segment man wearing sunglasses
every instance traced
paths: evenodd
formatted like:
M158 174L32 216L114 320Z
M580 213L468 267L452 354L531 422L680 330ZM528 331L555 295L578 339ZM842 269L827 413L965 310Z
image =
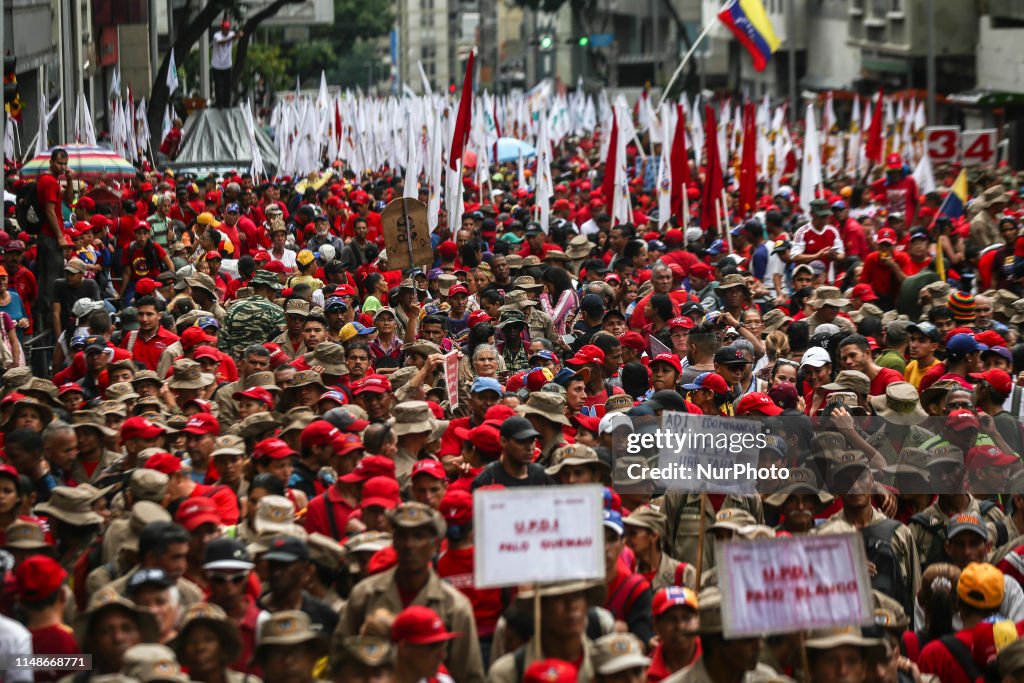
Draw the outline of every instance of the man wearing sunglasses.
M254 565L244 543L233 538L221 537L210 542L206 548L203 567L208 584L209 602L220 607L239 628L242 644L240 655L237 661L229 665L232 669L250 674L250 664L257 636L258 622L266 619L269 615L257 606L256 601L247 588Z

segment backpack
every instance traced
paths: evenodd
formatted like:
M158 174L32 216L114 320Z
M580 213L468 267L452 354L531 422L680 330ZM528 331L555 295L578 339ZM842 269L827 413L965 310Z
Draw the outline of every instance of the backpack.
M922 567L946 560L944 545L946 539L947 527L946 523L941 520L933 524L930 520L928 516L923 513L917 513L910 518L909 523L915 523L925 528L932 536L930 543L926 551L922 548L918 550L922 552Z
M876 566L876 574L871 580L872 588L879 591L900 602L907 614L914 614L913 596L906 580L902 573L892 545L892 538L901 524L895 520L887 520L861 529L868 561Z
M38 196L36 182L32 181L24 184L16 191L16 217L21 228L30 234L39 234L46 223L46 216Z
M997 502L992 500L979 501L980 515L983 521L993 523L996 529L997 535L995 547L1001 547L1009 541L1009 533L1005 523L1001 521L987 518L988 513L997 506Z

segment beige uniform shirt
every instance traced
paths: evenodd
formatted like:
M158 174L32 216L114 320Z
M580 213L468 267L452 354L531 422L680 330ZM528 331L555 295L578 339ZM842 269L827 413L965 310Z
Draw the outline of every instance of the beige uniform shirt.
M667 532L666 537L671 557L697 566L697 550L701 511L700 507L701 499L700 494L671 491L664 496L661 508L667 519ZM764 523L763 509L759 496L742 496L730 494L726 496L720 509L737 508L749 511L759 525ZM705 533L703 543L702 572L715 566L714 545L713 534ZM705 520L704 529L709 529L714 522L715 511L709 500L703 510Z
M718 683L710 675L701 656L694 664L679 671L664 679L662 683ZM792 679L778 673L770 667L760 662L753 671L746 672L743 677L743 683L767 683L771 681L785 682L792 682Z
M912 595L916 596L921 585L921 560L918 553L918 547L911 529L904 525L900 525L894 533L891 541L892 549L898 563L904 579ZM883 513L872 507L872 519L867 526L871 526L889 520ZM845 521L843 510L830 517L828 521Z
M517 669L515 659L515 653L507 653L498 659L490 668L487 679L488 683L519 683L521 676L517 676ZM594 679L594 672L592 662L593 645L584 635L583 639L585 653L582 664L579 669L577 679L579 683L591 683ZM535 642L532 637L524 646L526 655L523 668L523 672L532 662L537 661L536 654ZM545 654L541 659L548 658Z
M454 679L460 683L483 683L485 677L472 605L466 596L443 580L431 568L429 581L410 604L430 607L440 616L449 631L459 632L463 635L451 642L446 665ZM333 636L331 647L332 661L339 657L344 637L357 635L367 616L381 607L397 615L404 607L394 579L396 568L364 579L355 586L341 614L338 627Z

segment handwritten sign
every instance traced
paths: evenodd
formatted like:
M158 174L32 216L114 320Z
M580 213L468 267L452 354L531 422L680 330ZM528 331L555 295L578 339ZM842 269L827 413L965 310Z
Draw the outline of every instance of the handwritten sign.
M663 487L687 492L726 493L749 495L756 493L756 484L761 473L757 466L759 450L767 443L762 422L714 415L698 415L667 411L662 414L661 431L652 443L657 451L657 465L644 477L657 479ZM646 445L643 436L636 441L639 447Z
M858 534L835 534L777 539L725 542L717 545L715 552L720 561L719 578L721 585L724 633L728 637L743 637L867 623L872 615L871 589L863 543Z
M433 253L427 218L427 207L416 198L396 198L381 211L381 220L387 253L388 268L394 270L402 270L418 266L425 266L433 263Z
M459 355L458 351L452 351L444 356L445 366L445 380L450 408L454 410L459 404L458 378L459 362Z
M476 529L487 529L487 534L478 534L475 546L475 587L480 588L502 587L526 584L603 578L605 574L602 516L603 496L602 487L594 485L562 487L527 487L498 490L479 490L474 493L474 524Z

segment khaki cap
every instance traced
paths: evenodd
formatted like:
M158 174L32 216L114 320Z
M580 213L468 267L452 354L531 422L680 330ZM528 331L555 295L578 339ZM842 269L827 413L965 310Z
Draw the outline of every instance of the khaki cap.
M104 393L107 400L117 401L123 403L135 399L139 399L140 395L136 392L132 382L119 382L109 386Z
M104 520L100 515L92 510L92 505L95 499L92 492L77 487L59 486L52 490L50 499L35 506L35 511L57 519L72 526L101 525Z
M556 476L564 466L592 465L601 468L605 475L610 476L610 465L600 459L596 451L587 445L573 443L563 446L555 450L552 455L553 465L545 470L548 475Z
M822 386L821 389L831 391L849 391L862 396L867 396L870 392L870 379L862 372L855 370L842 370L832 383Z
M600 675L611 675L635 668L650 666L651 660L644 653L644 646L636 636L630 633L614 633L602 637L595 641L592 659L596 673Z
M869 398L869 402L878 415L895 424L904 425L917 425L927 419L928 415L921 406L918 389L908 382L897 382L887 386L884 396L873 396Z
M644 528L657 533L661 539L665 539L667 519L665 514L647 505L635 509L627 516L623 520L625 525Z
M570 422L565 415L566 399L563 395L547 391L533 392L529 397L526 404L518 407L517 412L522 416L535 415L564 426L569 426Z
M180 359L174 362L173 367L172 376L167 385L173 389L177 388L182 389L199 389L207 387L215 381L215 377L210 374L203 373L200 364L190 359Z
M296 645L309 642L313 642L317 651L317 658L327 650L326 635L313 630L310 618L305 612L297 610L288 610L271 614L269 618L264 622L259 630L255 658L259 658L267 646L280 645Z
M167 494L169 485L169 476L154 469L144 468L137 468L132 473L129 479L128 488L136 501L149 501L155 503L161 503Z
M377 667L391 663L393 652L390 641L384 638L362 635L345 637L341 645L341 651L336 654L337 660L334 668L339 668L349 662L353 661L368 667Z
M445 536L447 528L445 521L437 511L426 505L416 502L407 502L401 504L393 510L388 512L388 517L393 526L407 528L417 528L428 525L433 527L439 538Z
M133 646L127 649L123 656L122 673L135 678L141 683L154 683L158 681L171 681L183 683L188 683L189 677L183 673L173 650L164 645L153 643L146 643Z
M726 529L736 532L740 532L745 527L757 524L755 519L748 511L737 508L723 508L716 514L714 523L708 527L707 531L712 531L718 529Z

